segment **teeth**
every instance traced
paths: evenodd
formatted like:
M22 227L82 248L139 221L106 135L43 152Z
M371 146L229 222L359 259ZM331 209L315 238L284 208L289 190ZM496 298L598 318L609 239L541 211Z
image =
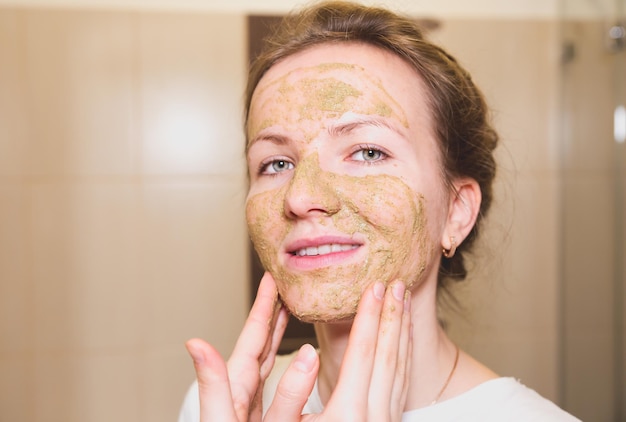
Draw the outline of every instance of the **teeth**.
M316 247L309 247L301 249L295 252L295 255L300 256L312 256L325 255L331 253L346 251L354 249L358 247L358 245L346 244L327 244Z
M318 247L317 253L318 255L322 255L329 254L331 251L331 245L322 245Z

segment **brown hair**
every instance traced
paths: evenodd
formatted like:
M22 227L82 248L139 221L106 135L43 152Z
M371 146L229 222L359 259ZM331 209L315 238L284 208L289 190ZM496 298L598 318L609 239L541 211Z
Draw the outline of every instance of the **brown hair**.
M495 163L493 153L499 137L489 122L489 112L483 96L472 80L468 72L460 66L456 60L441 48L425 39L419 26L413 21L382 8L370 7L348 2L331 1L317 4L285 18L266 42L264 51L254 60L250 68L246 96L245 120L247 124L252 95L262 76L277 62L309 47L325 43L352 42L363 42L391 52L407 61L424 80L429 96L428 101L433 116L435 134L439 144L443 176L446 184L451 187L451 181L456 177L468 177L478 181L482 195L482 201L477 221L470 233L451 259L442 259L439 271L439 282L440 286L446 279L463 280L467 274L464 262L464 256L476 239L480 223L492 203L492 183L495 176Z

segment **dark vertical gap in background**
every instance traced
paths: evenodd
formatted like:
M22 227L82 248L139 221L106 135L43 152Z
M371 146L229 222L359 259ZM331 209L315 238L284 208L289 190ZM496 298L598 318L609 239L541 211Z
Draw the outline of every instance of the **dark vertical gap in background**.
M252 15L247 18L248 36L248 53L249 63L262 51L264 39L271 33L272 29L283 18L280 16L270 16ZM302 323L293 317L291 317L278 352L283 353L288 353L299 348L303 344L310 343L317 347L314 330L311 324ZM254 301L260 280L264 272L263 267L251 243L250 242L249 249L251 268L250 280L251 286L251 290L250 304Z

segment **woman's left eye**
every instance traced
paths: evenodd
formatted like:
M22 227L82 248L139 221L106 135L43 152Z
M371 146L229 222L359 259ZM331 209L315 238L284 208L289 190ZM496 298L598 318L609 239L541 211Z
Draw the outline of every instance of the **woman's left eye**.
M379 149L372 147L366 146L361 148L357 151L352 154L351 157L353 160L358 161L372 162L379 161L387 157L385 153Z

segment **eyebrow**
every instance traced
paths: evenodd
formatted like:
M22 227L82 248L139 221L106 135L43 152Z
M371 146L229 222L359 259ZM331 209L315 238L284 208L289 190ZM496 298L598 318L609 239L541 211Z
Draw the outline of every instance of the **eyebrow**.
M386 128L395 132L402 136L405 136L398 128L386 119L374 117L360 117L355 120L343 123L332 125L326 129L331 136L336 137L348 134L351 132L364 126L370 126Z
M289 140L287 137L275 134L263 134L256 136L250 140L247 144L245 150L246 154L252 146L259 141L267 141L272 143L276 145L283 145L289 142Z
M405 136L397 127L384 118L373 117L367 116L369 117L359 117L350 121L330 125L327 129L327 133L333 137L337 137L344 136L362 127L370 126L386 128L395 132L404 138ZM277 145L283 145L290 142L290 138L282 135L270 133L266 134L261 133L250 140L246 146L246 153L248 152L252 145L259 141L267 141Z

